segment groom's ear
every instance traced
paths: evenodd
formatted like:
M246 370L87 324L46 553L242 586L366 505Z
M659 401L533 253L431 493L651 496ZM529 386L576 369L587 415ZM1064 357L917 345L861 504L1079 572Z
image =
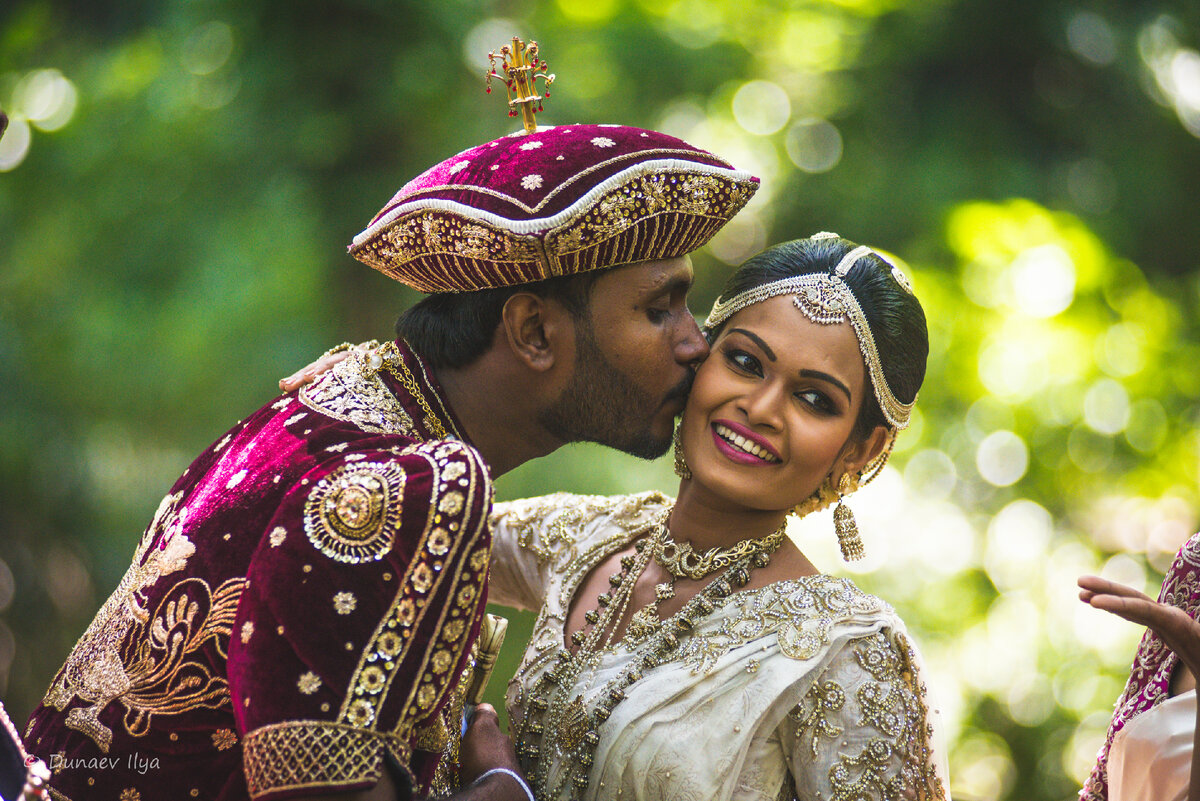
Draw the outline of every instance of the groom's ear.
M503 305L499 332L516 359L533 370L545 373L567 357L566 349L573 347L573 321L568 311L559 302L527 292L519 292L512 295Z

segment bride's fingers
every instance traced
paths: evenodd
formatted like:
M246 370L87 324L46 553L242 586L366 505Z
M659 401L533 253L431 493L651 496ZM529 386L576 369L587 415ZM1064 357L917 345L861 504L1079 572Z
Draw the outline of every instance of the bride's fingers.
M1111 595L1120 597L1135 598L1147 601L1153 600L1143 593L1133 588L1096 576L1086 575L1078 578L1077 583L1082 590L1080 599L1087 600L1083 596L1083 592L1088 592L1094 595Z
M279 381L280 391L289 392L311 383L318 377L351 355L355 348L350 348L339 352L325 355L293 374Z

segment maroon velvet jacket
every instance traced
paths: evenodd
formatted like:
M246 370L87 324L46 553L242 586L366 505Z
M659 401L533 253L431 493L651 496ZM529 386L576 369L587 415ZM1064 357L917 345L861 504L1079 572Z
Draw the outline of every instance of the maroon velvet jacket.
M487 467L476 450L463 442L426 366L401 343L391 359L372 366L363 355L350 357L305 390L283 396L238 425L194 461L168 493L136 549L132 565L60 670L25 732L29 750L51 765L55 798L145 801L188 799L284 799L374 786L390 754L407 773L418 794L427 791L443 751L457 737L440 722L451 707L483 613L490 542L487 521L493 493Z

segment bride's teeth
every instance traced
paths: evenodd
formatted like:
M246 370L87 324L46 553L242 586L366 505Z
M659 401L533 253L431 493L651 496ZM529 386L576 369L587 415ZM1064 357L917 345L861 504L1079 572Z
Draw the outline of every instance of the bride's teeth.
M755 456L768 462L775 461L773 456L764 448L740 435L736 433L724 426L716 425L717 433L724 439L745 452Z

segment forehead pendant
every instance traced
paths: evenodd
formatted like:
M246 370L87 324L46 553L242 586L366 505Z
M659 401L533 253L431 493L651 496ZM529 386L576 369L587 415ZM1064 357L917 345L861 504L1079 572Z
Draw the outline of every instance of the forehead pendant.
M797 287L799 290L793 298L794 305L812 322L824 325L838 324L843 321L847 310L841 296L843 290L840 282L835 282L826 275L816 275L808 285Z

